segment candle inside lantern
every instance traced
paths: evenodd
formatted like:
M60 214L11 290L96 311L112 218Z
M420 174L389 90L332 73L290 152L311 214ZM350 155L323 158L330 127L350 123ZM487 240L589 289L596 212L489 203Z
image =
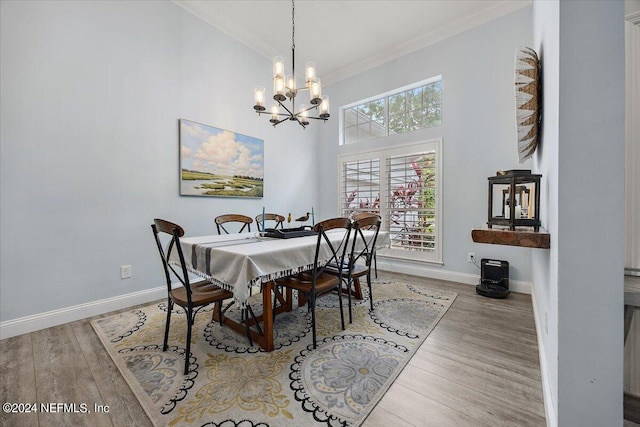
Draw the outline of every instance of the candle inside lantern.
M308 116L308 112L307 105L303 104L300 107L299 114L299 118L301 123L305 125L309 124Z
M296 85L295 76L291 75L288 75L286 81L286 94L289 98L293 98L295 96L296 92Z
M278 121L279 110L278 105L275 105L275 104L271 106L271 117L270 122L275 123L279 122Z
M321 102L322 101L321 96L322 96L321 91L321 83L319 78L318 80L311 83L310 88L310 100L311 104L317 104Z
M254 92L255 106L253 107L257 110L264 110L265 93L265 89L266 88L258 86L260 87L255 87Z
M306 62L305 67L305 81L308 86L311 82L315 81L316 77L315 63L313 62Z
M322 96L322 101L320 105L320 112L319 117L325 119L329 117L330 116L329 111L329 97L325 95Z
M277 56L273 58L273 70L274 78L280 77L284 78L284 62L282 58L283 57Z
M283 100L285 99L284 95L285 91L285 85L284 78L282 77L275 77L274 80L274 99Z

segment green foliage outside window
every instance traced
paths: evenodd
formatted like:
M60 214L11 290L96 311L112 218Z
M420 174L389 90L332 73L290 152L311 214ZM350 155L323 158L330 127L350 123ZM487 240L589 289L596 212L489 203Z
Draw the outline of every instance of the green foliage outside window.
M351 107L344 110L344 142L348 144L378 137L409 132L441 125L442 81L437 81L426 84L407 90L386 96Z
M390 231L394 234L392 246L400 246L406 248L421 250L430 250L435 248L435 232L436 184L435 157L427 154L414 159L410 164L411 169L397 169L399 173L405 172L404 183L390 188L389 208L390 220ZM399 163L400 167L408 163L407 158L401 158ZM390 169L392 163L395 159L390 159Z

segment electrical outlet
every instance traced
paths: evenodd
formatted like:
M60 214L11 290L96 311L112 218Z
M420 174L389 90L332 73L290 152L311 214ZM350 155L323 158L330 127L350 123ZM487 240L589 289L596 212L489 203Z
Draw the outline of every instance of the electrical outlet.
M131 265L120 266L121 272L121 279L126 279L131 278L132 274L131 269Z
M469 263L475 263L476 261L476 254L472 252L468 252L467 259Z

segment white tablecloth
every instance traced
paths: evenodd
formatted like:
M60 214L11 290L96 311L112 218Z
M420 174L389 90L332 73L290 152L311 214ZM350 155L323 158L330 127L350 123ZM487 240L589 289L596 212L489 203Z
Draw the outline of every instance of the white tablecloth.
M313 267L317 236L310 236L286 239L264 238L255 233L202 236L181 239L181 245L188 270L234 293L234 299L241 304L246 304L250 288L255 284L287 276ZM380 247L389 246L389 233L380 231L376 246ZM330 230L326 234L332 242L339 242L345 233L337 230ZM330 256L330 251L327 245L322 245L323 250L318 260L327 260ZM178 264L177 251L172 251L170 262Z

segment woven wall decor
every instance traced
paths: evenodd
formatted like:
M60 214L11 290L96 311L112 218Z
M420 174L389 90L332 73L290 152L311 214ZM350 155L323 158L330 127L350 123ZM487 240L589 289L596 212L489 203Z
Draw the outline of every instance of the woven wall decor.
M526 47L522 47L517 49L515 57L515 90L516 112L516 120L518 140L518 148L519 162L522 163L533 155L538 143L540 121L541 117L540 112L540 96L541 92L539 59L536 53L533 49Z

